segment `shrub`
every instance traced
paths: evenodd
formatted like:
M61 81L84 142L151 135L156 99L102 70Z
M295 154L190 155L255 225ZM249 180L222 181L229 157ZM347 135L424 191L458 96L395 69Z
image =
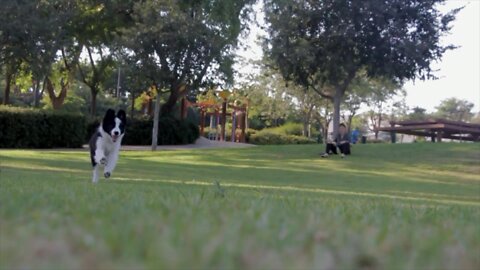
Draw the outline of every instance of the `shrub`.
M173 145L194 143L199 136L199 131L198 126L191 122L178 120L171 117L163 117L159 119L158 142L159 145ZM130 145L151 145L152 137L153 120L150 118L141 118L137 119L127 119L126 134L121 144ZM87 140L99 125L99 121L97 120L89 124L88 129L88 135Z
M294 144L305 144L316 143L315 140L309 139L305 137L301 136L291 135L287 135L270 132L267 130L263 130L250 136L250 143L260 145L271 145Z
M65 147L72 148L81 147L84 141L86 130L86 123L85 119L82 115L65 113L51 112L35 109L29 109L0 106L0 148L44 148Z
M301 136L303 132L303 129L302 124L298 123L289 122L285 124L284 125L272 128L266 129L273 133L281 134L286 135L292 135Z

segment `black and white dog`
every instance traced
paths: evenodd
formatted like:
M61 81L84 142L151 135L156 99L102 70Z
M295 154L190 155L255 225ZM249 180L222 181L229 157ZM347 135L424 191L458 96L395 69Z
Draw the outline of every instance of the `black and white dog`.
M125 133L126 117L126 112L120 109L116 115L113 109L108 109L102 122L95 133L92 136L89 143L92 166L93 166L93 174L92 183L98 183L98 164L104 166L104 177L109 179L116 165L118 158L122 139Z

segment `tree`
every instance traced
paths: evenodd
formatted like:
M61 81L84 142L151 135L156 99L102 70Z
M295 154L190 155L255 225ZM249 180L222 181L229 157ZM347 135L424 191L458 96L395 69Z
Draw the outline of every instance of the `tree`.
M10 87L21 65L25 65L32 74L33 79L38 82L48 78L53 66L57 59L57 54L64 45L69 42L71 37L68 33L68 27L65 27L72 18L75 8L75 3L64 0L59 1L8 1L2 2L2 8L0 12L0 64L5 65L6 79L6 84L4 94L4 104L9 102ZM38 103L38 91L39 87L35 87L35 103Z
M302 85L333 101L334 107L334 133L336 135L340 118L340 105L349 86L359 71L365 71L369 78L383 77L400 82L409 79L424 79L435 78L430 67L431 62L440 59L446 50L452 49L455 47L439 45L440 37L451 29L450 25L459 9L454 10L446 14L441 14L437 7L445 0L367 0L363 1L345 0L323 0L287 1L265 0L266 19L269 26L269 36L266 42L265 51L274 62L286 79Z
M124 29L121 34L120 45L130 52L132 57L144 67L144 71L158 89L168 89L169 96L166 102L162 105L161 114L167 115L172 113L178 99L192 91L196 91L200 87L213 82L213 80L231 82L233 78L231 66L233 62L233 50L237 43L237 37L245 27L245 20L249 10L247 6L254 0L230 1L209 1L205 0L197 1L149 0L135 3L132 15L133 25ZM182 92L182 84L187 84L187 90Z
M401 90L400 86L393 82L386 79L375 79L377 80L370 79L368 84L370 89L366 97L366 102L370 109L368 112L369 118L370 118L371 128L375 135L375 139L378 139L378 130L381 126L388 114L388 110L394 105L390 102L397 93Z
M436 108L437 111L433 114L437 117L455 121L470 121L473 116L472 110L474 106L473 103L466 100L463 100L453 97L443 100Z
M281 125L286 121L287 116L295 113L295 108L293 104L292 97L288 92L289 90L284 81L281 75L277 74L272 70L263 67L260 73L253 76L248 79L249 83L242 86L242 87L236 91L248 97L249 101L249 119L252 127L259 129L266 127L272 127Z
M244 28L249 9L249 5L253 0L176 1L170 0L147 0L135 3L132 15L133 23L122 30L119 45L136 61L146 68L145 72L147 77L151 80L157 89L168 89L169 97L160 110L156 108L156 112L161 111L162 116L172 115L178 100L192 91L197 91L202 86L221 81L232 84L233 78L232 64L234 55L233 50L237 43L238 36ZM155 106L160 106L158 97ZM155 127L152 133L156 134ZM156 143L156 138L151 139ZM159 117L155 115L155 119Z
M333 106L331 100L327 99L322 99L317 107L315 111L314 117L317 121L319 124L321 128L322 137L325 141L328 137L328 130L333 118Z
M309 138L311 137L310 131L310 127L312 120L314 111L318 108L321 102L321 98L313 93L304 88L298 86L294 86L289 88L294 98L295 97L299 112L301 116L303 127L302 135Z
M480 124L480 112L478 112L472 117L471 122L471 123Z
M361 105L367 102L367 95L369 94L371 86L370 80L365 76L360 73L356 77L352 82L349 88L348 94L346 96L341 108L342 110L342 117L347 123L348 132L350 132L352 128L352 123L353 119L357 114L357 113L361 107Z
M120 34L120 29L124 27L129 26L132 21L130 11L133 7L133 1L117 1L79 0L74 18L70 26L71 31L75 38L75 43L71 44L70 51L66 50L62 50L62 56L69 55L77 55L84 50L85 58L81 61L72 61L72 64L68 66L71 72L78 70L79 79L90 88L91 97L90 104L90 112L93 117L96 114L97 98L105 83L115 70L115 61L113 51L115 50L114 43L116 36Z
M426 109L417 106L413 108L412 107L412 112L411 112L406 116L406 120L419 121L426 120L430 117L428 113L427 115Z

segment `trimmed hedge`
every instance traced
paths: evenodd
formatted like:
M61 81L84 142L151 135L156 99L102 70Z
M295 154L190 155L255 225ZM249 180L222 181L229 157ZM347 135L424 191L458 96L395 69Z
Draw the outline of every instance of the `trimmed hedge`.
M262 131L257 133L250 136L250 143L260 145L273 145L294 144L311 144L316 143L316 141L302 136L280 134L266 131Z
M199 136L199 130L197 125L189 121L183 121L169 117L164 117L159 119L158 144L161 145L177 145L194 143ZM143 118L139 119L127 119L126 132L122 144L127 145L151 145L152 136L153 120L150 118ZM88 124L88 131L87 141L99 125L99 120Z
M0 148L53 148L57 147L74 148L81 147L84 142L86 131L86 121L83 115L51 112L33 109L28 109L0 106Z

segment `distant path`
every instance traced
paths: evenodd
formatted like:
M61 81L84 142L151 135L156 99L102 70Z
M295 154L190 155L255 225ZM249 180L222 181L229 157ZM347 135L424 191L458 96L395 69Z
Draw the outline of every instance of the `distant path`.
M256 147L252 144L240 143L236 143L225 141L215 141L209 140L204 137L199 137L194 144L180 145L161 145L157 146L157 150L171 150L194 149L199 149L222 148L239 148ZM121 150L133 150L138 151L147 150L151 150L151 146L136 146L124 145Z

